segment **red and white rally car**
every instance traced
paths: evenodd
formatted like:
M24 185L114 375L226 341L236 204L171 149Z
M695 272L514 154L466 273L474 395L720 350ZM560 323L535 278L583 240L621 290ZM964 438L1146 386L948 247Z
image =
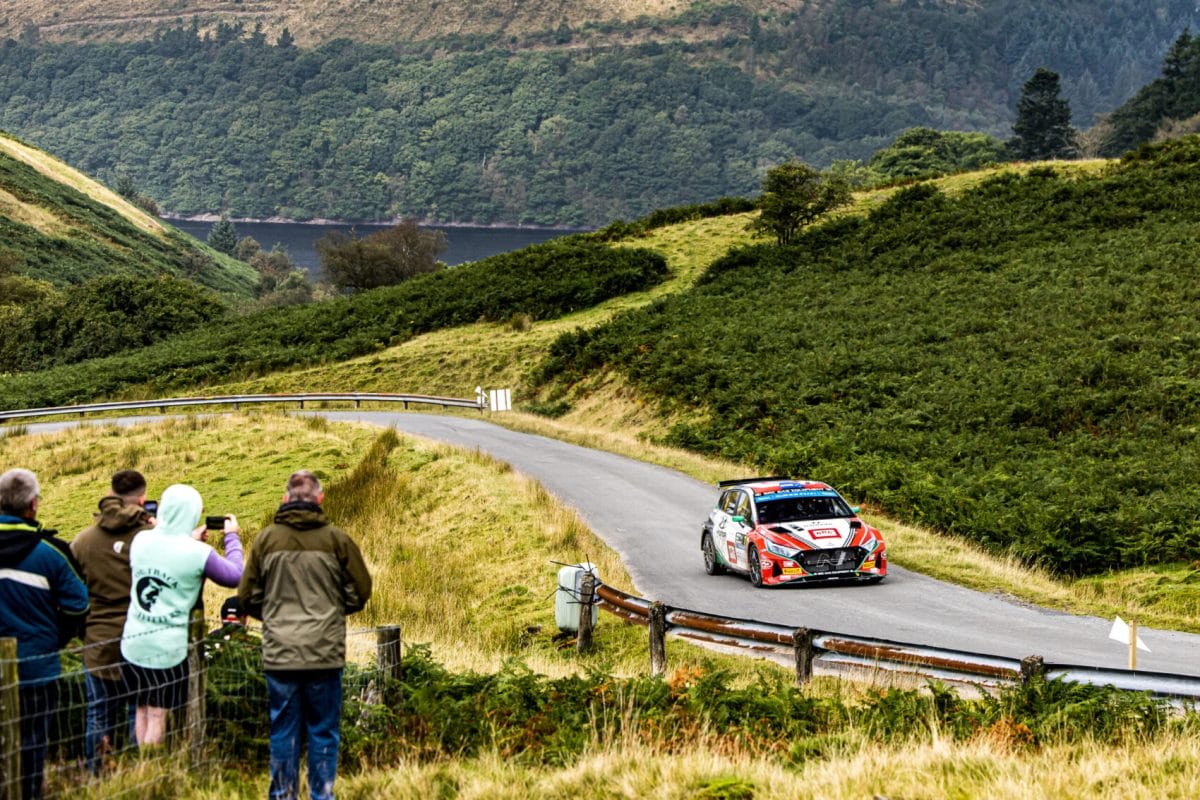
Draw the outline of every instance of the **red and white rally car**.
M881 581L887 574L886 546L878 530L865 524L841 495L826 483L777 477L763 477L719 482L721 492L716 505L703 526L701 544L707 574L714 575L729 571L747 574L755 587L797 582L837 580Z

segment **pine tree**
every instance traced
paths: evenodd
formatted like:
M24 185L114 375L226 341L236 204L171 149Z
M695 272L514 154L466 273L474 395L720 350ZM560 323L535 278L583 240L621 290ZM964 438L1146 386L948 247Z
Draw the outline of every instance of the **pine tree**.
M236 251L238 243L238 235L232 222L227 217L223 216L210 229L207 239L207 243L212 248L228 255L233 255Z
M1020 160L1036 160L1056 158L1075 158L1078 154L1075 131L1070 124L1071 112L1068 102L1060 97L1060 76L1056 73L1039 67L1030 79L1024 84L1017 111L1017 118L1013 126L1014 138L1007 143L1010 157Z

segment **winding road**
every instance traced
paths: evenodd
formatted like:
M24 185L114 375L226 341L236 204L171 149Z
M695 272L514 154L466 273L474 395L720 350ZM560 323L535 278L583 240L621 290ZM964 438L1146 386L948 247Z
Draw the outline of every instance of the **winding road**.
M700 528L716 495L716 488L666 468L540 436L516 432L476 417L381 411L320 411L331 420L363 422L485 452L544 485L563 502L575 508L594 532L619 552L641 596L671 605L721 615L1013 658L1039 654L1048 662L1125 669L1128 649L1108 637L1112 620L1062 613L955 586L891 565L888 578L879 585L816 586L755 589L743 577L705 575L699 544ZM1138 670L1200 676L1200 635L1144 628L1138 632L1151 652L1139 652ZM30 424L30 431L51 430L77 423ZM120 424L133 424L147 418L125 418Z

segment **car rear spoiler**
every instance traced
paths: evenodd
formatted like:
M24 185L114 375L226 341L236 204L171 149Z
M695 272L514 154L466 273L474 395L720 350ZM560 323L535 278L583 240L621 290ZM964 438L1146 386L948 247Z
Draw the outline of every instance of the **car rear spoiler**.
M760 477L746 478L720 481L716 484L720 488L737 485L760 482L779 481L789 481L794 479L788 476L769 476L765 477Z

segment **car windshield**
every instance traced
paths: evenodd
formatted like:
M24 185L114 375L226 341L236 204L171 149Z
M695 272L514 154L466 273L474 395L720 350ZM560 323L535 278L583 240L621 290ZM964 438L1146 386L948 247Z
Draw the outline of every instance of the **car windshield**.
M852 517L853 512L843 499L835 494L797 496L773 498L761 498L756 502L759 524L770 524L793 521L802 521L822 519Z

